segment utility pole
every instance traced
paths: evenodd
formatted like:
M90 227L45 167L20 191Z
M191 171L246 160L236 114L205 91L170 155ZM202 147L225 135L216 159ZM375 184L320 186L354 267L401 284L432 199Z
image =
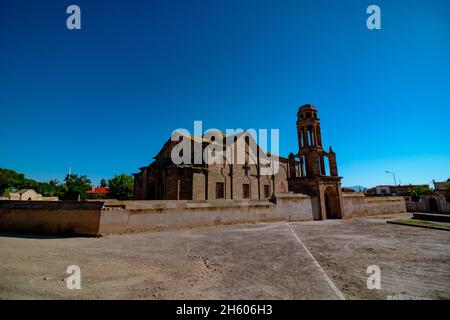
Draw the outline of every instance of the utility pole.
M397 185L396 180L395 173L390 171L386 171L386 173L394 175L393 176L395 189L396 195L397 193Z

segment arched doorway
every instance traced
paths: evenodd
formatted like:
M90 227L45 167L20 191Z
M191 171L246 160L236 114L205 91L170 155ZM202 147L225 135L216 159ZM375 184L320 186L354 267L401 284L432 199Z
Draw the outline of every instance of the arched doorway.
M327 219L341 219L341 214L339 196L337 191L335 187L330 186L326 188L324 192L325 202L326 215Z
M429 211L432 212L436 213L439 212L438 208L438 204L436 199L434 198L429 198L428 201L429 207Z

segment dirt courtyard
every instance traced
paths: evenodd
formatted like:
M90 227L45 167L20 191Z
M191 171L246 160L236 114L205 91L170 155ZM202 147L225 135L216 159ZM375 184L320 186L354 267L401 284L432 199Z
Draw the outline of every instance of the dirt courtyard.
M387 219L405 217L405 215L358 218L343 220L289 223L283 222L260 224L223 226L171 231L110 236L99 238L62 238L0 234L0 299L342 299L450 299L450 232L390 224L385 223ZM65 271L69 265L79 265L81 272L81 290L68 290L64 279L69 276ZM368 290L366 283L368 276L366 270L372 264L381 268L381 289Z

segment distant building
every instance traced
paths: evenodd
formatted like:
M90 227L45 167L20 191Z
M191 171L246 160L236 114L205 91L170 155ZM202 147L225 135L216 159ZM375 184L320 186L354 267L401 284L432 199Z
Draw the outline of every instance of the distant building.
M411 185L381 185L368 189L364 192L368 195L389 196L393 195L404 196L406 197L410 195L411 190L416 187L421 187L428 188L429 186L425 184L423 185L415 185L409 184Z
M86 194L97 195L102 196L107 195L111 192L110 191L109 187L98 187L92 186L92 188L90 190L86 191Z
M18 200L25 201L29 201L33 200L34 201L38 200L42 200L42 194L41 194L37 192L33 189L22 189L18 191L14 194L15 197L15 194L19 195L19 199L15 199Z
M448 181L442 182L437 182L433 180L434 187L435 191L446 191L444 192L450 191L449 187L450 185L450 178L446 180Z
M14 192L10 192L6 197L0 197L0 200L22 201L59 201L58 197L44 197L33 189L22 189Z
M426 193L422 195L417 199L413 199L410 197L405 197L407 210L411 212L426 212L433 213L450 214L450 190L447 188L450 184L450 178L446 182L437 182L433 180L434 190L431 190Z

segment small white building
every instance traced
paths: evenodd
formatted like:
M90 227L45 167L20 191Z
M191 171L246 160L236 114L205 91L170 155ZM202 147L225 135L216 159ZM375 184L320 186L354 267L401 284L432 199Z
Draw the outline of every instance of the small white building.
M30 201L38 201L43 199L42 194L38 193L33 189L22 189L16 192L9 193L9 200L13 200Z
M395 186L385 185L379 185L381 186L376 186L376 194L379 195L391 195L395 193Z

